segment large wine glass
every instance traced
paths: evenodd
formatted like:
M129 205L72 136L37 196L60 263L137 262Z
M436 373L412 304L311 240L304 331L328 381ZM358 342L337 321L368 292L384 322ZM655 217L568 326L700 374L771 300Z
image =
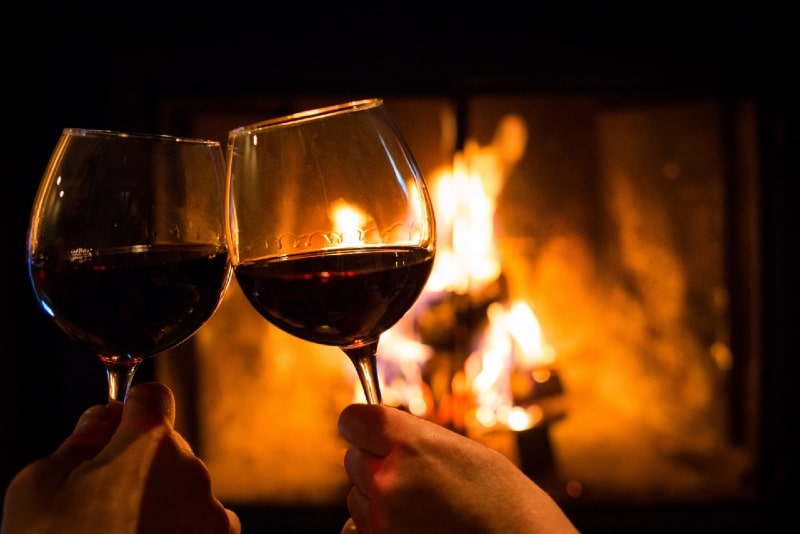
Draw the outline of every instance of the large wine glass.
M225 171L223 151L218 141L85 129L63 129L40 184L31 214L27 245L29 275L40 306L71 339L98 354L106 368L109 400L124 401L139 363L186 340L210 318L219 305L232 275L225 226Z
M382 404L376 358L379 337L408 311L424 288L432 268L435 250L435 226L431 201L421 173L407 145L380 99L367 99L302 112L231 130L228 142L228 222L232 264L236 280L254 308L270 322L290 334L314 343L340 347L354 364L368 403Z

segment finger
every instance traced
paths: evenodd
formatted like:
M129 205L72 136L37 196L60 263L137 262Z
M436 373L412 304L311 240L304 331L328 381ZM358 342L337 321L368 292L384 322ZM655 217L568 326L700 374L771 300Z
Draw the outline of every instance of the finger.
M58 448L48 460L54 470L57 469L66 475L82 462L93 458L107 445L120 423L122 408L122 404L117 401L104 406L98 405L88 408L80 417L72 433Z
M379 470L383 461L380 457L373 455L366 451L355 446L352 446L347 449L344 459L344 466L352 484L357 487L363 494L368 495L374 493L373 485L376 478L376 474Z
M72 433L57 449L51 456L33 462L18 473L12 481L7 493L26 500L32 494L44 502L49 500L51 495L55 495L64 482L79 465L96 457L109 441L120 421L122 404L114 402L106 406L99 405L88 408L80 417ZM11 492L11 485L16 489Z
M388 455L399 438L407 433L408 419L414 416L395 408L381 405L351 404L344 408L339 417L338 424L339 431L343 438L354 445L380 457Z
M191 448L179 433L174 432L175 410L175 401L173 393L166 385L156 382L138 384L130 390L125 403L118 429L98 459L110 459L120 454L132 444L137 442L146 435L157 441L168 435L174 445L178 447L182 454L191 455Z
M367 498L357 487L353 486L349 492L346 501L348 510L351 516L349 521L356 525L356 532L363 534L371 534L369 519L369 502ZM346 533L343 529L342 534Z
M175 417L175 400L172 391L164 384L157 382L150 382L137 385L131 388L127 398L121 424L121 431L133 426L159 424L166 422L170 427L174 427Z

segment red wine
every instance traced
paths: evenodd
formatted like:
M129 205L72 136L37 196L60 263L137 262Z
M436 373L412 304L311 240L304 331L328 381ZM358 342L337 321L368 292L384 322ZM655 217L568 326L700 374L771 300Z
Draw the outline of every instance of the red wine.
M238 283L253 306L270 322L289 333L311 342L342 347L374 339L397 322L415 302L425 285L433 266L433 254L425 248L397 247L382 249L350 249L328 254L315 253L241 263L234 270Z
M182 244L115 249L111 251L75 260L48 261L38 260L30 262L30 276L40 304L71 338L103 356L125 356L145 358L177 345L194 333L215 313L230 277L227 249L218 246Z

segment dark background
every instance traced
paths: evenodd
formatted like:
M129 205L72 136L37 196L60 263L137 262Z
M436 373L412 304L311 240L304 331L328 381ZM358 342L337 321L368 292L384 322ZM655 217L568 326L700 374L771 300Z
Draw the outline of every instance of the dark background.
M788 179L798 177L797 88L792 81L797 45L788 13L769 6L732 8L663 5L637 10L586 5L545 10L537 2L514 9L492 3L482 6L451 6L436 13L430 5L393 4L385 8L322 7L232 3L215 6L161 2L57 6L26 5L4 19L5 122L3 227L6 245L3 254L0 389L0 488L28 462L51 453L70 431L85 407L105 401L105 379L98 359L70 345L36 307L25 269L25 233L34 193L62 127L159 132L159 102L185 97L315 94L340 94L350 96L459 95L516 90L562 93L587 91L641 94L701 94L753 96L759 104L762 208L763 374L763 428L759 499L744 506L718 503L659 516L640 510L595 510L574 518L584 532L668 532L679 524L684 532L725 532L748 526L760 532L779 532L777 525L788 522L789 439L797 419L788 412L789 370L786 300L793 297L795 257L789 248L790 213ZM152 371L145 363L136 381L146 380ZM252 532L261 526L255 518L248 522ZM335 510L332 522L338 523L342 510ZM241 510L247 528L249 512Z

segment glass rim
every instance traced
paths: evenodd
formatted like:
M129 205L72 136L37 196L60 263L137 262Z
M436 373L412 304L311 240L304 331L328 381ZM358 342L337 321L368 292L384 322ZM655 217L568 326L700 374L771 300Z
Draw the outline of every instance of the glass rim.
M62 135L67 135L85 137L109 137L122 139L125 138L139 140L151 140L165 142L184 143L199 144L222 147L220 141L215 140L156 133L132 132L128 132L119 130L84 128L75 128L69 127L62 130Z
M260 132L276 126L283 126L307 121L320 118L343 114L377 107L383 105L383 99L375 97L349 101L337 104L310 109L305 110L290 114L264 120L235 128L229 131L229 137L239 136L243 134L248 134Z

